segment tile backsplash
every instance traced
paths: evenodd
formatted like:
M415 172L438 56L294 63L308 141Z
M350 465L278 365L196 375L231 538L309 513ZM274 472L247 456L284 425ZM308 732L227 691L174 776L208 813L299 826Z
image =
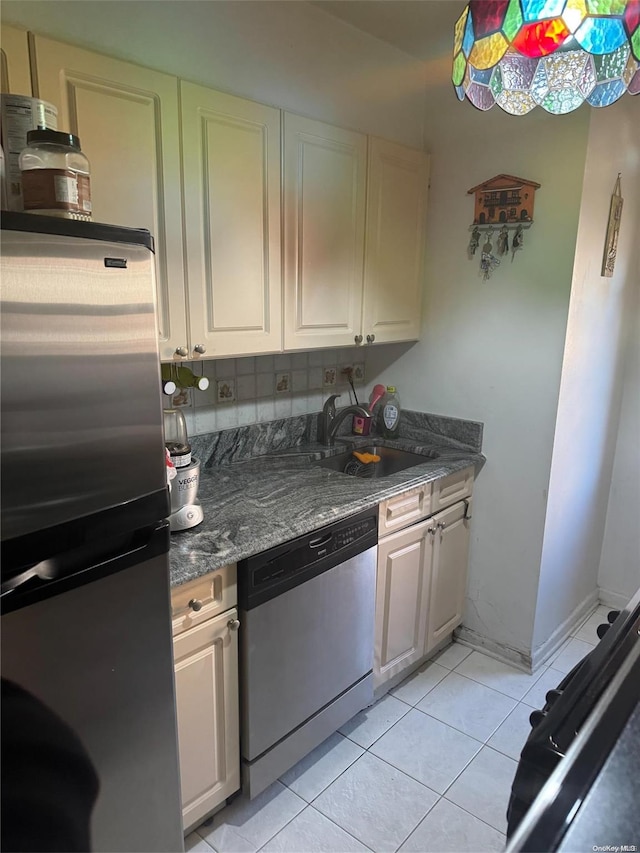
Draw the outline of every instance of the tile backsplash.
M191 389L163 399L163 405L168 409L172 401L183 410L189 435L200 435L241 426L318 412L329 394L338 393L342 395L338 405L342 406L355 401L349 385L347 368L351 368L356 393L362 389L361 402L367 399L366 387L373 377L367 377L367 358L370 350L350 348L213 360L192 363L188 365L196 375L204 374L210 381L207 391Z

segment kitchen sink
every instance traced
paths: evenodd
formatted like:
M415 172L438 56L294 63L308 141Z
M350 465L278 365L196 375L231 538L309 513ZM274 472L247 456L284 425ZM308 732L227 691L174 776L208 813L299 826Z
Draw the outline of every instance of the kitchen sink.
M388 476L438 457L438 453L434 451L425 451L419 454L385 446L372 445L370 446L354 448L359 453L368 453L380 456L380 462L366 464L359 461L353 454L353 449L320 460L315 463L319 466L353 476L364 478L379 478Z

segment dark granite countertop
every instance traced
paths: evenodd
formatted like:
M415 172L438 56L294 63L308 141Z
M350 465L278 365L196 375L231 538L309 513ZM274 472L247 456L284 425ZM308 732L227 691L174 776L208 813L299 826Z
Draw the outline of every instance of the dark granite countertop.
M479 472L485 459L479 451L454 440L426 433L389 441L373 438L340 438L333 449L311 442L230 464L209 465L201 469L199 497L204 513L204 521L193 530L172 534L170 551L171 585L176 586L223 566L260 552L336 520L347 517L415 486L435 480L473 464ZM319 467L316 463L320 458L355 447L374 443L412 451L438 454L436 459L425 456L425 463L379 479L361 479Z

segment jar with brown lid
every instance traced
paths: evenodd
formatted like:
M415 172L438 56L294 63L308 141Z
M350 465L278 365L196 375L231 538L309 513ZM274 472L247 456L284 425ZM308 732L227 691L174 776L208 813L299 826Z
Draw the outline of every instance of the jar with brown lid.
M81 151L79 138L72 134L46 129L30 130L27 135L27 145L20 154L19 162L22 183L24 210L28 212L74 219L91 220L90 168L88 159Z

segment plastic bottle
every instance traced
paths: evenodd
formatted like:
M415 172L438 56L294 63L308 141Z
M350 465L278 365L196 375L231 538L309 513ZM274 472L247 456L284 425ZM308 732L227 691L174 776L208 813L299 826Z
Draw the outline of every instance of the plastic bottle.
M27 132L27 145L20 154L19 163L21 173L24 210L29 212L74 219L91 220L90 162L80 149L80 140L72 134L46 129L38 129Z
M383 437L391 439L397 437L399 432L401 409L400 400L396 390L395 386L387 386L386 393L381 405L379 428Z

